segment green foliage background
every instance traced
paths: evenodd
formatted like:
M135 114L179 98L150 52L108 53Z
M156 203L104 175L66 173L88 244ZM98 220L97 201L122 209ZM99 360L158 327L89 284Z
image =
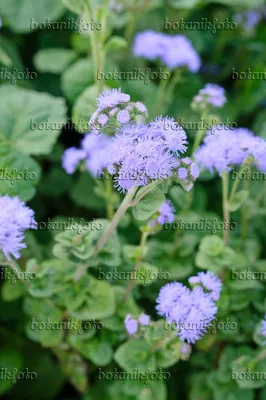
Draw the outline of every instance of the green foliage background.
M238 199L231 205L237 229L230 232L230 243L225 249L222 244L222 232L177 231L163 231L148 240L142 270L170 272L170 279L184 282L201 268L220 273L223 268L226 272L225 288L219 301L219 321L227 318L238 323L235 331L219 331L214 335L209 334L196 344L188 361L182 361L179 340L153 354L150 347L165 335L158 321L143 338L128 340L123 321L127 314L137 315L143 310L157 320L154 305L162 282L152 282L146 287L139 281L125 303L122 299L128 283L97 280L97 267L106 272L116 269L131 271L139 248L141 222L154 214L164 199L161 192L151 194L148 211L143 205L126 214L102 253L94 257L94 246L100 234L97 230L77 236L76 232L48 231L28 231L26 237L27 246L19 262L23 270L37 273L37 278L27 283L4 281L1 285L0 314L0 368L28 369L38 373L38 380L16 382L0 380L0 395L7 399L47 400L54 399L113 400L119 398L126 400L173 399L206 400L266 400L266 381L235 381L231 379L231 370L244 371L248 368L266 372L265 346L258 332L258 325L265 313L265 281L231 281L230 269L266 272L265 182L250 183L248 199ZM90 174L79 171L72 176L66 174L61 165L61 157L67 147L78 146L95 106L97 92L94 61L88 32L80 34L72 30L30 28L48 20L66 22L83 18L84 0L0 0L0 15L4 23L0 33L0 66L8 71L32 71L37 73L37 79L16 81L14 85L4 79L0 79L0 168L28 169L36 173L36 179L16 183L0 181L0 195L20 196L35 212L37 221L65 221L69 218L92 220L107 226L105 197ZM167 115L187 121L197 120L198 116L189 106L193 97L207 82L217 83L226 89L228 102L218 115L221 120L226 118L252 130L266 140L266 82L262 80L232 80L232 67L237 71L266 71L266 29L264 20L250 33L240 25L234 30L171 32L187 35L200 55L204 65L198 74L184 72L174 91L167 99ZM135 67L155 66L132 57L131 46L134 33L147 29L164 31L164 19L198 21L202 18L224 20L243 10L264 6L264 0L229 0L205 1L191 0L147 1L142 4L124 0L125 11L119 14L109 10L106 17L105 70L132 71ZM178 185L172 186L168 196L176 207L177 217L191 222L202 218L222 220L221 182L219 176L203 173L197 181L192 205L190 196ZM32 318L40 322L49 317L51 321L63 320L67 316L78 319L103 321L104 328L78 335L74 332L32 330L29 325ZM111 380L99 381L98 376L99 367L106 372L119 368L122 372L137 368L162 368L172 374L169 381L151 381L146 385L139 381ZM135 101L143 101L151 114L159 82L107 80L104 85L111 88L121 87ZM248 231L244 240L241 234L241 200L249 211ZM96 19L101 19L104 1L91 0ZM89 259L89 271L78 281L72 278ZM121 201L122 196L113 191L111 202L116 208ZM191 143L196 133L191 129L187 132ZM34 123L40 124L41 129L33 129Z

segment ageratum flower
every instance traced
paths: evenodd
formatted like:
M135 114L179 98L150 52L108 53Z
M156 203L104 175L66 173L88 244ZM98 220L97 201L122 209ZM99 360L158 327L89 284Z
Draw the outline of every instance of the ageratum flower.
M237 166L241 166L246 159L250 156L254 157L254 165L260 170L264 172L266 171L266 141L260 137L256 137L252 132L245 128L237 128L229 130L222 126L216 127L209 131L204 139L203 143L195 154L195 160L206 169L208 169L212 172L216 170L221 174L226 171L230 171L234 165Z
M125 319L124 321L125 323L125 327L127 331L130 335L134 335L138 330L138 323L136 319L131 318L131 316L132 315L128 314Z
M63 168L65 169L68 174L73 174L81 161L85 161L86 168L92 176L96 177L100 173L101 173L106 166L106 149L109 144L111 139L107 136L103 134L95 135L90 133L85 136L81 143L81 149L79 149L72 147L66 150L63 156L62 161Z
M159 215L157 219L157 222L161 225L165 224L166 223L171 223L174 221L175 217L174 210L175 212L173 205L170 200L166 200L159 209Z
M144 326L148 326L150 323L150 316L146 314L142 313L139 317L139 321L140 325Z
M179 157L187 148L187 139L186 134L182 127L172 119L159 117L148 125L142 124L125 124L114 138L107 150L108 171L111 175L115 175L115 185L120 191L125 192L134 186L143 186L155 180L161 180L170 178L175 176L178 181L183 181L190 188L197 176L197 168L189 158L181 159ZM180 178L179 168L183 168L187 171L186 176ZM170 128L166 126L171 123Z
M71 147L65 151L62 158L62 165L65 170L68 174L73 174L75 171L78 165L81 161L85 159L86 155L85 151L74 147Z
M34 219L34 211L25 205L26 204L17 197L9 197L8 195L0 197L0 248L3 252L6 258L10 260L12 254L17 260L20 256L20 250L27 247L23 240L25 239L24 234L25 229L37 229L37 224Z
M96 101L97 109L93 114L89 122L91 129L95 134L99 134L99 132L102 128L107 127L105 128L112 127L117 128L127 123L132 122L132 123L140 121L140 122L144 122L147 117L147 108L143 104L139 102L135 103L130 101L130 95L121 92L121 88L117 89L113 89L102 92L99 96Z
M217 306L215 305L212 293L205 293L202 287L198 286L190 290L182 284L178 282L173 282L162 287L156 300L157 304L156 309L159 315L166 317L168 323L173 324L176 328L176 333L183 342L194 343L202 337L206 332L217 311ZM213 276L212 287L215 279ZM208 279L207 282L209 284Z
M262 19L265 19L266 13L266 7L264 6L265 7L255 9L251 9L235 14L233 18L235 22L239 23L238 24L243 26L246 31L251 32L253 31Z
M199 91L198 95L195 96L192 103L192 108L197 109L204 109L208 107L210 105L214 107L220 108L224 105L226 101L225 92L224 88L221 87L215 84L207 84L204 88Z
M171 70L181 67L187 67L192 72L197 72L202 64L199 56L193 47L189 39L182 35L168 35L163 33L151 31L144 31L136 35L133 50L134 56L141 57L151 60L159 59Z
M202 272L198 273L198 275L189 278L189 283L194 285L195 284L200 284L204 287L203 288L210 292L212 297L215 301L218 301L220 297L220 293L222 288L222 282L220 278L208 270L206 273Z

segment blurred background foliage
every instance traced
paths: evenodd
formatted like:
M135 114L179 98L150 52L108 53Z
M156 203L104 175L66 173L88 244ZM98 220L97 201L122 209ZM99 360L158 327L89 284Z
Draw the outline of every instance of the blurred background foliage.
M130 310L135 314L142 309L155 317L154 303L161 283L155 282L145 288L138 284L123 311L114 313L116 300L121 297L121 287L114 288L100 281L91 289L95 296L91 306L77 308L72 316L94 318L92 310L100 304L96 318L103 318L107 328L90 337L70 335L66 344L60 333L47 332L37 335L28 329L29 318L47 316L55 320L59 318L64 307L70 310L74 300L81 305L85 299L87 280L78 287L72 286L67 277L74 271L68 256L64 258L62 254L74 254L65 242L72 237L56 237L56 247L53 251L55 231L30 232L27 233L27 246L19 263L29 271L37 263L43 278L35 281L27 291L18 283L2 282L0 342L0 367L10 366L23 370L23 366L38 373L37 381L25 381L14 384L0 381L0 394L8 399L71 400L117 399L130 400L138 399L243 400L266 400L266 387L241 388L229 378L231 365L243 355L254 352L261 340L252 332L265 313L265 285L246 281L246 286L233 283L224 294L219 308L221 318L229 316L231 320L239 322L237 333L218 332L216 337L209 336L196 345L189 362L181 362L167 368L171 374L167 395L164 382L153 382L144 390L134 383L97 381L98 366L111 370L117 365L112 354L126 337L123 325L123 316ZM105 217L105 207L94 180L87 172L70 176L61 168L61 157L66 147L79 145L82 135L72 122L84 118L82 132L95 107L95 72L88 33L70 30L31 28L46 21L62 22L77 21L83 16L73 11L79 10L81 0L0 0L0 15L3 19L0 34L0 64L7 71L35 71L38 79L18 80L15 85L0 78L0 164L1 168L24 166L37 173L37 179L15 186L1 182L0 193L20 196L36 212L36 221L64 221L70 217L88 220ZM238 126L248 127L266 140L266 80L232 79L232 68L239 72L248 70L266 72L266 25L262 10L266 3L262 0L221 0L213 1L181 0L132 2L120 0L120 7L111 6L107 18L110 40L104 71L131 71L135 68L155 67L133 57L131 49L135 32L150 29L175 34L184 34L191 40L202 60L201 71L195 75L185 70L169 100L168 115L186 121L197 120L198 116L189 106L193 97L208 82L217 83L226 89L228 101L218 118L236 122ZM146 262L171 273L171 280L186 280L201 264L195 266L195 255L205 233L195 231L187 232L163 231L149 241ZM266 271L265 183L252 182L248 206L250 210L248 238L244 241L240 239L239 228L232 232L231 246L236 253L226 263L240 270L249 267L256 271ZM177 216L189 221L204 218L221 220L221 187L219 178L205 173L200 177L196 187L191 211L187 194L179 186L172 187L169 196L175 205ZM244 13L249 9L261 10L262 18L254 28L248 30L243 20L234 30L218 30L214 33L208 30L164 31L165 18L173 22L183 18L187 21L233 20L236 14ZM112 254L111 246L99 264L106 272L121 265L123 270L131 270L128 248L124 248L125 244L139 245L139 227L130 214L120 224L119 236L121 244L114 237L113 245L118 255ZM131 94L132 101L143 101L151 112L158 82L125 81L109 80L105 84ZM50 122L43 130L30 129L30 124L41 123ZM46 259L53 259L48 265L54 265L56 276L50 277ZM215 355L222 342L222 354L218 367L215 362ZM92 0L93 8L101 7L101 0ZM239 225L240 211L233 218ZM188 134L192 140L196 132L191 129ZM259 370L266 370L265 359ZM62 129L52 128L60 124Z

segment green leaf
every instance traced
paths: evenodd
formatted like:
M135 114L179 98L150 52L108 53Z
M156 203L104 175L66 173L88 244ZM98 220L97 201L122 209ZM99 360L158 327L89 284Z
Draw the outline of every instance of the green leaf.
M189 9L195 7L199 2L199 0L169 0L169 5L175 8L179 9ZM168 25L166 24L165 23L165 27L169 29Z
M85 5L83 0L62 0L64 5L71 11L74 13L81 15L83 15L85 10Z
M22 371L23 362L22 355L17 350L13 348L3 347L2 349L1 347L0 358L0 371L4 371L6 368L13 378L13 372L16 368L18 372ZM1 376L0 385L0 393L1 395L5 393L14 385L12 377L11 379L5 379L5 375L4 373L2 378Z
M180 186L176 185L172 186L169 192L169 194L171 198L176 205L182 209L186 209L189 208L191 201L190 196L191 198L190 194L183 190Z
M145 220L149 219L152 215L156 213L162 204L164 203L165 199L164 193L159 189L155 188L144 197L133 209L133 213L134 217L138 220ZM141 193L141 189L138 193L139 194Z
M128 47L128 44L126 40L122 37L116 36L112 36L107 42L104 47L106 52L106 53L110 52L114 53L113 52L119 51Z
M10 87L10 85L3 85L0 89L0 105L3 115L0 121L0 139L3 135L13 146L26 154L31 154L35 155L44 154L49 154L53 147L64 123L66 119L66 106L64 100L60 98L56 98L47 94L27 90L15 87ZM47 123L48 130L44 124L38 125L41 123ZM37 128L44 128L41 130Z
M249 355L244 355L240 357L233 361L232 365L231 375L231 379L234 380L241 389L255 389L264 387L266 384L265 377L266 373L265 370L266 366L265 355L265 349L264 353L261 358L259 357L255 358Z
M167 398L167 390L165 382L161 380L152 380L146 385L145 386L141 391L138 398L140 400L166 400Z
M105 366L109 364L111 362L113 353L112 348L108 343L100 341L99 339L95 338L93 338L90 342L90 347L89 356L88 358L97 366Z
M96 109L95 100L99 94L97 85L93 84L95 85L91 85L85 90L82 93L77 99L74 105L73 110L72 119L75 125L77 130L81 133L85 133L88 129L89 125L89 121L93 113Z
M63 333L64 333L62 329L57 330L53 329L42 328L43 322L45 322L39 319L35 320L34 321L36 325L33 325L31 321L26 324L25 328L25 332L28 338L32 340L33 341L40 343L44 347L54 347L59 346L63 339ZM31 327L33 326L37 327L34 329ZM55 321L58 322L60 321Z
M147 342L142 339L138 339L134 340L128 341L120 346L117 350L114 356L115 361L117 362L120 367L126 371L130 371L137 367L139 372L145 372L148 368L152 370L156 370L156 363L155 356L152 352L150 347Z
M63 73L61 81L62 89L64 93L68 100L74 102L83 91L90 85L94 84L94 66L92 58L86 58L77 61L72 65Z
M11 29L15 32L20 32L25 33L37 28L37 23L46 23L48 18L51 20L58 18L63 14L64 8L61 0L42 0L41 3L39 1L25 0L1 0L0 5L0 15L5 18L7 22Z
M140 285L144 285L144 286L148 285L152 283L158 279L158 268L150 264L146 263L141 263L141 264L137 271L136 272L136 278L135 283Z
M84 173L76 179L74 183L70 188L70 196L73 201L80 206L85 207L92 210L100 210L104 208L104 200L100 197L94 192L95 183L92 177L88 173Z
M11 150L4 154L1 154L0 159L0 183L1 181L0 190L0 195L19 196L21 200L25 201L29 201L35 194L36 190L35 188L38 183L40 178L41 172L40 166L30 157L16 150Z
M67 375L70 381L77 390L82 393L86 391L88 385L88 381L87 377L88 373L87 369L87 364L78 354L61 351L57 349L55 352L60 362L60 365L65 374Z
M243 190L236 193L233 198L228 204L228 209L232 212L237 211L246 201L249 195L249 193L247 190Z
M82 306L70 312L75 318L83 318L88 320L95 319L100 319L109 317L114 314L115 310L115 294L113 288L109 283L95 279L91 276L90 281L89 293L85 301Z
M69 67L63 74L61 79L61 83L62 89L67 99L74 103L83 92L91 85L95 82L95 69L92 57L82 58L84 59L79 60ZM113 70L118 70L115 63L107 59L104 68L105 73L109 72ZM108 84L113 87L119 85L114 85L115 80L108 80ZM93 100L93 108L92 112L96 111L95 110L95 97ZM84 126L85 131L89 126ZM99 77L99 73L97 70L97 77ZM91 116L89 114L89 119Z
M208 235L203 238L200 245L200 251L208 256L214 257L219 255L222 253L223 249L224 248L222 239L220 237L212 235Z
M61 48L49 48L43 49L38 51L34 56L33 61L36 69L42 73L49 73L60 74L77 58L77 54L73 50Z
M55 321L56 322L61 321L62 317L62 311L59 310L51 301L42 299L43 300L33 298L31 297L27 297L24 299L23 308L25 313L29 316L38 320L45 321L46 321L49 317L51 321Z
M26 290L24 285L21 281L17 279L16 274L12 272L9 273L11 273L13 277L11 280L7 280L3 283L2 288L2 297L4 301L9 302L16 300L22 296L26 293Z

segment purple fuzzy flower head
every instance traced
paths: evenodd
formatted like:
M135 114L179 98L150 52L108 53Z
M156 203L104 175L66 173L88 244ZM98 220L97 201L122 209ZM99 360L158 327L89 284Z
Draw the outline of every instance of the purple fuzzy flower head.
M265 5L264 7L256 9L251 9L238 13L233 16L234 21L238 24L243 26L244 30L245 30L250 33L252 33L261 20L265 18Z
M192 161L189 157L184 157L186 158L180 159L179 165L177 167L176 172L178 180L185 189L187 191L189 191L193 186L193 182L198 178L199 174L199 168L197 164L193 162Z
M157 222L161 225L165 224L166 223L171 223L173 222L175 218L175 214L174 213L175 211L173 205L170 200L166 200L158 210L160 215L159 216L157 219Z
M71 147L64 152L62 159L62 165L65 170L68 174L73 174L75 171L79 163L84 159L86 155L84 151L80 149L74 148L76 147Z
M128 111L126 110L122 110L118 112L117 117L118 122L122 125L123 124L125 124L129 122L130 120L130 115Z
M127 94L121 93L121 89L110 89L112 90L107 90L101 93L98 97L96 102L99 110L107 109L112 108L120 104L127 103L130 101L130 96Z
M135 186L143 186L156 180L162 180L170 178L177 173L177 169L182 161L178 157L180 152L181 154L187 149L187 142L185 133L175 121L175 126L170 129L164 129L165 119L160 117L148 125L142 124L125 124L114 138L108 149L107 154L108 171L115 176L115 185L120 191L124 192ZM186 179L192 182L195 180L190 172L190 166L186 165L188 172ZM172 124L175 120L169 119L170 120Z
M221 87L215 84L207 84L204 88L199 91L198 95L195 96L192 103L192 108L197 109L204 109L210 106L218 108L222 107L225 103L226 101L225 92L224 88Z
M187 139L187 135L181 125L176 122L173 118L165 117L160 116L150 123L150 130L153 131L154 136L159 136L163 137L166 145L172 152L178 154L183 153L187 150L187 146L188 142Z
M175 69L179 67L187 67L192 72L196 72L200 69L201 62L200 58L189 40L184 35L166 35L168 34L152 31L144 31L136 35L133 50L134 56L141 57L151 60L159 59L170 69Z
M192 291L180 283L175 282L166 285L162 287L156 300L157 304L156 308L159 315L165 316L170 324L174 324L176 328L176 333L182 341L186 341L189 343L194 343L202 337L206 332L217 311L217 307L214 302L213 292L211 293L205 293L202 287L197 286ZM214 277L205 280L204 282L209 286L218 291L217 287L218 285Z
M222 288L222 282L220 278L208 270L206 273L202 272L198 273L197 276L190 277L189 279L189 283L193 285L196 284L201 284L204 289L210 292L213 299L213 300L218 301L220 297L220 293Z
M145 58L149 60L154 60L157 58L161 57L162 53L162 38L165 36L162 33L153 31L146 31L139 33L136 35L134 44L133 48L133 52L136 57L141 57Z
M62 159L62 163L63 167L68 174L73 174L81 161L85 161L86 168L92 176L96 177L97 175L102 173L103 169L107 167L106 160L106 150L111 140L110 137L103 134L95 135L90 133L85 136L81 143L81 149L74 148L70 148L66 150L64 154Z
M110 127L114 128L118 128L130 122L133 123L140 122L144 122L148 115L147 109L143 104L139 102L135 103L130 101L130 97L127 93L122 93L120 88L118 89L113 89L102 92L97 99L96 103L98 107L91 117L89 123L90 128L95 134L99 134L100 131L106 133Z
M132 319L130 314L128 314L125 319L125 327L129 335L134 335L138 330L138 323L136 319Z
M140 325L144 326L148 326L150 323L150 316L143 313L139 316L139 321Z
M2 196L4 197L0 197L0 248L3 252L6 257L9 261L12 254L17 260L20 256L20 250L27 247L23 242L24 238L24 231L27 229L36 229L37 225L34 219L34 211L28 207L17 197Z
M107 149L111 140L111 138L103 134L95 135L91 134L87 134L83 140L81 145L83 150L86 152L86 165L87 169L93 177L95 177L103 172L103 170L107 167L106 156Z
M263 171L266 171L265 150L266 152L266 141L259 137L254 136L254 133L244 128L237 128L229 130L220 126L209 131L204 139L203 143L195 154L195 158L197 162L210 171L217 170L221 174L226 171L230 171L233 166L241 166L246 159L251 155L254 159L254 163L257 168Z

